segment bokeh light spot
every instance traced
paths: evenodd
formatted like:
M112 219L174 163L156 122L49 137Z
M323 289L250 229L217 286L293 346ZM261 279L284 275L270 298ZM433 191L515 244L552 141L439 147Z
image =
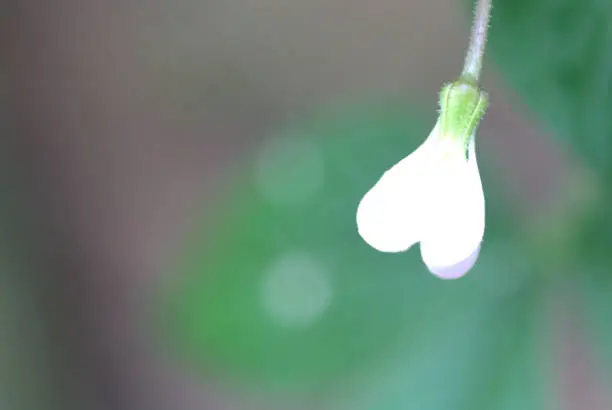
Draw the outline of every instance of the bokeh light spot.
M333 293L327 270L311 254L301 251L291 251L283 254L271 264L265 275L261 294L263 306L276 323L284 327L303 328L313 324L319 319L330 305Z

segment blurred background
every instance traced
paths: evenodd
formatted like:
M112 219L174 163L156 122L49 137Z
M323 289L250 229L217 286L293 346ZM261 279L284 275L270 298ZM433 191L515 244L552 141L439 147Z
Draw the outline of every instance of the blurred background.
M449 0L229 0L123 1L57 0L53 2L5 1L2 13L2 98L0 256L0 407L4 409L174 409L329 409L333 410L536 409L600 410L612 408L612 293L607 206L605 145L574 150L577 139L591 140L583 125L599 129L598 142L610 139L610 57L610 6L604 2L585 2L584 12L570 1L493 1L493 22L483 84L492 102L476 138L487 203L488 228L479 263L464 280L442 283L422 268L416 248L399 255L380 255L362 243L353 224L357 202L386 169L416 148L435 123L439 89L460 74L469 34L470 4ZM579 96L578 108L540 109ZM586 103L598 107L601 116L582 114ZM595 75L582 67L602 67Z

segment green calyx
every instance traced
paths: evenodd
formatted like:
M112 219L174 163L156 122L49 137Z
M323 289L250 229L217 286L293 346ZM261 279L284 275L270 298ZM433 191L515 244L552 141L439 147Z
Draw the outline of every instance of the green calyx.
M475 132L485 112L488 105L488 95L483 91L473 82L468 79L461 78L453 83L445 85L440 94L440 113L439 122L440 130L439 135L443 138L449 138L453 140L460 140L464 147L467 147L471 137Z

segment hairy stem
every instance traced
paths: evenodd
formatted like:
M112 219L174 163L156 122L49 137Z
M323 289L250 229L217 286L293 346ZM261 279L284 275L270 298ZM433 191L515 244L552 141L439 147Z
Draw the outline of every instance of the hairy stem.
M484 52L486 42L491 10L491 0L478 0L475 9L475 16L471 32L469 46L464 65L462 76L470 79L475 82L479 81L481 71Z

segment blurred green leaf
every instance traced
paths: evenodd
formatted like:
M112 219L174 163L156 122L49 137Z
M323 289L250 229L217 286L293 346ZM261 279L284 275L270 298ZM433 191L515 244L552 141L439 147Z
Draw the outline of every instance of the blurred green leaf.
M406 344L399 354L390 357L380 374L368 375L366 381L349 400L331 407L335 409L381 410L409 409L440 410L452 409L487 410L543 409L552 398L551 381L547 373L551 360L548 329L541 326L547 312L542 307L540 287L521 291L490 306L490 310L472 310L456 309L447 313L443 320L430 321L422 327L419 335L410 335Z
M575 150L583 156L588 166L600 172L601 199L597 205L576 213L587 213L580 226L575 227L572 256L575 260L568 262L575 267L576 292L583 292L586 308L585 320L596 356L595 361L608 375L608 384L612 382L612 277L608 271L612 261L612 221L609 208L612 191L607 183L612 177L612 42L612 2L604 0L495 0L489 42L489 53L509 83L519 94L530 108L546 123L550 130L561 137Z
M612 109L612 2L605 0L494 0L492 18L487 52L504 75L509 84L516 90L530 108L558 135L562 137L576 150L582 154L590 165L612 177L612 117L610 113Z
M365 244L356 232L355 213L360 198L386 169L414 150L427 136L435 121L434 111L429 115L419 115L401 102L393 102L326 110L319 116L273 136L258 149L229 201L221 203L211 228L199 230L186 256L185 278L171 302L171 331L179 341L186 357L197 361L206 369L238 377L252 385L295 391L334 391L334 387L357 380L385 361L394 361L394 355L407 355L413 381L428 373L426 384L444 378L450 383L448 396L438 397L435 391L420 391L423 400L449 400L454 397L468 400L477 380L508 399L493 383L504 385L504 374L515 374L505 361L531 332L534 295L525 293L536 279L513 231L517 223L504 207L504 200L495 189L495 174L487 173L486 158L481 171L487 197L487 232L478 264L466 277L458 281L442 281L428 273L421 262L418 247L401 254L381 254ZM519 378L513 393L531 392L531 377ZM521 361L525 374L533 370L534 363ZM504 366L491 365L496 360L504 362ZM373 408L407 408L393 405ZM432 404L420 409L440 408Z
M612 217L609 206L612 200L612 191L604 187L595 201L587 202L585 209L581 211L584 215L574 214L569 223L577 225L574 229L572 247L564 252L570 255L570 260L565 262L564 272L571 284L570 288L574 290L573 296L578 299L578 313L584 323L584 327L587 332L585 339L587 343L587 348L593 359L592 364L597 367L594 373L601 375L604 379L603 385L612 385L612 275L610 269L612 265L612 254L610 250L612 243ZM576 221L580 222L579 226Z
M598 272L598 275L587 275L581 276L579 281L582 285L583 294L582 292L586 315L585 320L588 333L586 340L592 340L594 347L593 352L595 353L594 364L598 366L597 370L604 380L603 386L612 386L612 277L608 269Z

